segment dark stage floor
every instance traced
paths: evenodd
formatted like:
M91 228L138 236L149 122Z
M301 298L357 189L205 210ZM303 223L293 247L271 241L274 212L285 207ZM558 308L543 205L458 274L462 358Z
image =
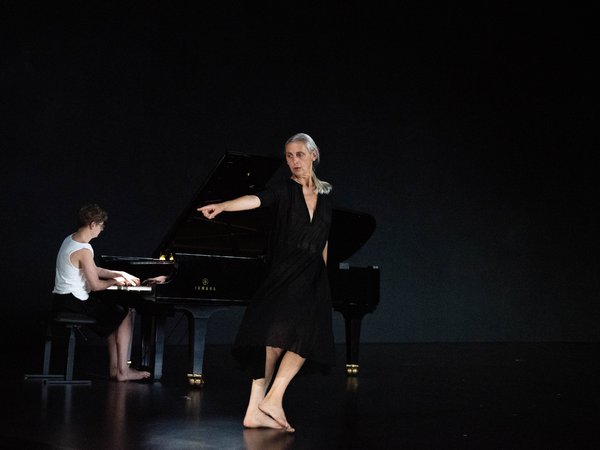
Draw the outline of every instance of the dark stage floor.
M160 383L108 382L103 375L106 365L104 347L83 344L78 347L76 367L78 376L93 377L93 386L45 386L39 381L23 381L23 373L38 371L42 359L28 348L3 354L1 394L0 448L39 449L416 449L573 449L600 448L598 433L599 379L598 344L557 344L364 344L361 348L361 374L349 380L342 371L343 347L339 346L340 368L329 376L308 376L297 379L289 389L285 405L288 419L297 430L294 435L268 430L244 430L241 424L249 386L243 375L235 369L227 346L208 346L205 361L206 386L201 389L189 388L185 378L186 348L177 346L166 349L164 380Z

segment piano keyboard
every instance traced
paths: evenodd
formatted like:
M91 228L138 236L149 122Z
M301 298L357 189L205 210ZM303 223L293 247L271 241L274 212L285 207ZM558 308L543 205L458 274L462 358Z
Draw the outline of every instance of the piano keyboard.
M151 292L153 287L149 286L120 286L114 285L112 286L107 288L107 290L131 291L134 292Z

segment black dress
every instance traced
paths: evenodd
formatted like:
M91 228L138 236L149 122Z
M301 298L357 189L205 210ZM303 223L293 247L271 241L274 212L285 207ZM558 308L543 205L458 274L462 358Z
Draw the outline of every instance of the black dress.
M329 195L319 194L312 221L303 195L302 186L291 179L270 186L258 194L262 207L272 207L275 216L267 263L267 275L246 310L236 337L232 352L243 368L249 371L253 378L264 378L265 346L273 346L294 352L307 359L301 372L319 369L325 373L335 360L332 326L331 298L326 266L321 255L328 238L332 214L331 199Z

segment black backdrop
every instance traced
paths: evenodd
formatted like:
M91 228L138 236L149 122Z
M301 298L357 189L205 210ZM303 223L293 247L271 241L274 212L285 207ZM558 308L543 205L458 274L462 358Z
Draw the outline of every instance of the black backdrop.
M363 342L498 341L598 341L597 181L593 159L597 107L592 98L594 49L588 9L533 9L501 7L471 10L411 8L392 2L388 4L336 2L312 7L298 1L257 5L223 0L217 4L145 2L140 9L117 2L59 4L3 3L2 56L2 258L3 291L1 311L9 334L27 333L31 312L49 301L55 254L62 239L73 230L75 210L84 202L97 201L110 212L108 228L93 244L98 254L148 256L224 151L278 154L288 136L301 131L312 135L323 152L318 176L333 183L336 205L374 214L378 225L370 241L349 260L353 265L378 265L381 269L381 299L378 309L364 319ZM209 331L209 342L230 342L241 312L229 311L216 316ZM341 318L336 316L336 337L341 340Z

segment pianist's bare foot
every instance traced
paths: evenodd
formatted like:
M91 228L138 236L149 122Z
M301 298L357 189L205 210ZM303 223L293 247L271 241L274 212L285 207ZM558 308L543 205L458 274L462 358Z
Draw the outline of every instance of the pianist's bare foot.
M261 411L257 409L252 411L247 411L243 421L243 426L246 428L270 428L274 429L283 430L284 428L272 418Z
M279 428L285 429L286 431L291 433L295 431L287 421L285 414L282 407L272 404L267 403L266 401L262 401L259 405L259 410L263 412L267 416L275 421L279 426Z
M142 380L150 378L150 373L146 371L139 371L131 368L127 368L127 369L123 371L119 371L116 375L114 379L118 381L135 381Z

